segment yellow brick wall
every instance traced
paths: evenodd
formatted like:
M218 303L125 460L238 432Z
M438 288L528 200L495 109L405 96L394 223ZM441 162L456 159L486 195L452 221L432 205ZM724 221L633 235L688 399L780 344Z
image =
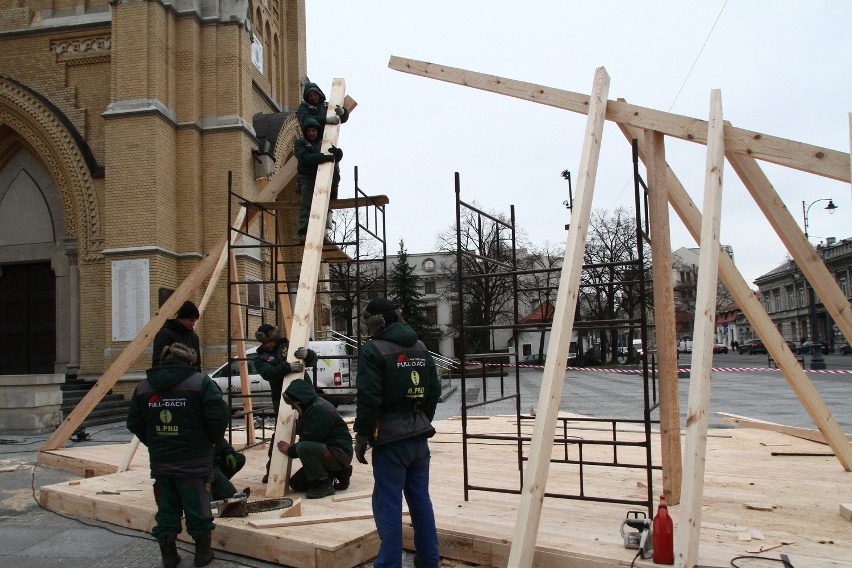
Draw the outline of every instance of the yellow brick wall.
M71 27L34 34L7 34L0 37L0 74L15 78L50 100L74 125L106 172L105 177L93 180L105 248L159 247L180 253L205 253L226 236L227 218L227 174L232 171L234 191L251 200L256 193L251 152L255 147L254 139L240 127L203 130L202 121L237 116L250 126L254 113L272 111L266 100L253 91L252 78L276 102L295 94L299 95L297 50L284 25L294 28L295 1L271 0L266 8L261 2L261 21L253 24L271 43L278 38L279 68L260 74L250 60L250 34L237 22L203 22L196 18L179 16L158 2L121 2L112 7L112 21L99 26ZM80 260L80 374L102 373L126 343L111 342L111 261L146 257L150 262L151 314L156 313L159 288L175 288L196 267L198 258L143 252ZM201 337L205 367L212 368L222 360L227 337L226 273L221 279L197 328ZM44 10L70 15L81 0L0 0L0 31L39 25ZM102 116L111 102L154 98L175 113L177 123L156 114L121 114L106 119ZM91 37L109 37L111 48L97 53L56 54L54 43ZM148 367L151 353L144 353L132 367L135 371ZM244 262L246 273L266 278L256 265ZM190 298L199 303L207 286L206 281ZM256 315L248 319L249 337L260 322ZM274 299L274 290L268 285L263 297L266 303ZM86 8L107 6L104 1L85 1ZM282 192L293 199L294 184ZM287 233L294 233L295 226L290 219ZM267 49L266 56L270 62L275 49Z
M19 29L24 28L29 26L34 16L34 11L28 7L19 7L15 6L7 7L3 6L0 10L0 31Z

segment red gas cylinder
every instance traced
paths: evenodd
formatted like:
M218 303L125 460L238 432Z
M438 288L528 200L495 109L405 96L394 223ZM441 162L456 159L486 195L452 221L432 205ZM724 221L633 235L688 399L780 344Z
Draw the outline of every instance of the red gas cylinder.
M654 545L653 554L653 562L657 564L674 564L673 541L673 523L671 518L668 513L665 495L661 495L658 509L653 521L653 541Z

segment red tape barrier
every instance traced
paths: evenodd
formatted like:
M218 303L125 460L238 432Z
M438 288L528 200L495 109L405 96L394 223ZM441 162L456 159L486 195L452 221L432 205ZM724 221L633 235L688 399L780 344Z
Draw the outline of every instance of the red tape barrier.
M611 373L630 374L641 374L643 369L622 369L590 367L572 367L568 366L565 371L581 371ZM711 368L711 372L777 372L781 370L777 368L761 367L752 368L750 367L720 367L718 368ZM505 364L485 363L484 366L509 368L513 367L537 369L543 369L545 366L537 365L518 364L518 365ZM807 373L830 374L852 374L852 370L834 369L815 370L809 369L803 369ZM679 368L677 373L683 373L690 372L691 368ZM475 374L475 368L468 367L469 371ZM477 363L477 366L482 366L482 364Z

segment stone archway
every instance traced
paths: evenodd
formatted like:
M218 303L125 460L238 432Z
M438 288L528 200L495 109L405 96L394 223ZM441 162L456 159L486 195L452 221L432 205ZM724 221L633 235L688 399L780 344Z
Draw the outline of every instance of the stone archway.
M0 76L0 218L3 224L3 237L0 241L0 265L29 265L39 275L44 267L38 264L48 263L54 278L52 305L54 316L54 358L53 371L57 373L76 372L80 357L78 248L81 261L98 262L103 244L98 202L90 168L95 165L82 138L68 119L46 99L11 79ZM35 304L44 309L44 297ZM23 280L34 277L17 275Z

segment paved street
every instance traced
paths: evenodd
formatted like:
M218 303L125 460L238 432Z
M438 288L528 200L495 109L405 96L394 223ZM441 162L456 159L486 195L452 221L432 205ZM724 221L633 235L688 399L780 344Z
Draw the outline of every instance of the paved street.
M799 427L814 428L814 424L779 371L759 372L745 370L713 373L710 423L711 427L728 427L715 416L715 412L725 412ZM561 406L562 410L591 416L633 418L642 418L642 380L639 374L623 374L594 370L586 372L569 371L566 377ZM806 373L846 432L852 432L852 356L825 355L827 370L851 371L847 374ZM767 355L722 354L714 356L713 368L767 368ZM521 373L521 408L524 413L537 404L542 370L524 369ZM436 418L443 419L461 414L461 389L457 390L438 407ZM505 401L473 409L471 414L509 414L514 412L514 402ZM468 403L483 400L482 379L467 379ZM496 378L488 378L485 388L489 400L500 397L500 381ZM687 405L689 382L688 377L679 380L682 418ZM514 393L514 373L504 379L508 394ZM690 366L690 355L680 355L679 368L687 370ZM806 370L809 366L810 357L806 357Z
M15 470L0 473L0 564L17 568L39 568L60 565L70 568L148 568L160 566L158 546L149 535L87 520L64 518L39 508L34 498L34 488L76 478L72 473L35 466L36 452L47 436L32 437L0 436L0 470L11 468ZM712 413L720 411L802 427L814 428L812 422L779 372L743 371L715 372L712 385L711 426L724 427ZM562 410L596 416L638 418L642 408L642 381L639 375L596 371L568 372L562 398ZM807 373L846 432L852 432L852 374L827 374ZM521 373L522 410L526 412L537 403L542 370L524 369ZM80 445L126 442L131 437L122 423L90 428L91 440ZM767 367L766 355L731 355L715 356L714 368L746 368ZM269 567L274 565L216 551L217 557L210 567L241 566ZM461 414L461 389L457 388L438 408L437 420ZM509 414L514 412L514 403L505 401L475 409L471 414ZM826 361L829 370L852 370L852 356L828 355ZM482 380L469 380L466 386L469 402L483 400ZM489 400L500 396L500 380L490 377L484 387ZM183 566L192 566L192 547L182 542ZM688 379L680 379L680 393L683 410L688 396ZM504 394L514 393L514 374L505 380ZM354 406L340 407L342 415L354 415ZM679 367L689 368L689 357L681 355ZM406 554L405 567L412 566L412 555Z

